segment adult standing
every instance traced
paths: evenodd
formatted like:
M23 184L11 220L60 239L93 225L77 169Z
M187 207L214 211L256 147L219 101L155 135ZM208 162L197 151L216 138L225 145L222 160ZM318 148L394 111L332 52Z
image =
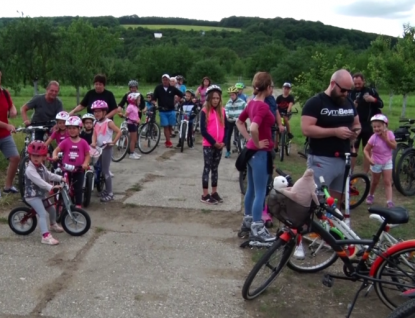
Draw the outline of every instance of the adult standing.
M17 116L17 111L15 106L8 91L1 87L2 72L0 70L0 150L7 159L8 159L9 163L4 187L3 192L8 193L17 193L18 191L12 184L17 170L20 159L18 151L15 143L10 133L15 131L15 127L8 122L8 117L13 118Z
M108 112L105 117L112 120L114 115L118 112L118 107L116 103L115 97L113 93L105 88L106 84L106 76L101 74L97 74L94 78L94 89L88 91L78 106L75 107L69 114L71 116L81 111L86 108L88 113L93 113L91 107L94 102L98 100L102 100L106 102L108 106Z
M357 153L361 142L364 149L373 133L370 119L375 115L381 113L381 108L383 108L383 102L374 88L366 87L364 77L362 73L357 73L353 75L354 89L350 92L350 97L354 103L358 114L362 129L361 133L354 144L355 149ZM364 157L363 166L364 172L368 173L370 165L366 157ZM352 160L352 168L353 170L356 163L356 156Z
M265 100L269 96L273 94L273 88L272 79L269 73L263 72L259 72L254 75L252 85L254 89L255 99L250 101L246 108L242 112L236 124L241 133L248 141L246 145L247 174L248 184L244 202L245 208L245 215L242 224L241 231L246 232L250 231L250 236L262 241L269 241L274 239L263 224L262 217L262 213L269 177L272 173L272 157L271 152L273 148L273 143L271 131L271 127L275 124L275 118ZM251 124L250 128L251 136L248 133L244 123L249 117Z
M124 109L126 104L128 104L128 95L131 93L138 93L138 81L134 80L130 80L128 84L129 90L130 91L126 93L121 100L118 105L118 112L121 113ZM145 101L143 97L141 98L140 99L140 105L138 105L140 110L143 110L145 107ZM141 120L141 116L142 114L140 111L139 113L139 117Z
M200 98L201 105L203 106L204 103L206 99L206 95L207 88L211 85L211 81L209 77L204 77L202 80L201 84L197 89L195 94L196 96L196 98Z
M174 147L170 139L173 132L173 127L176 123L175 98L175 96L180 96L178 97L183 98L184 94L180 90L175 87L170 85L170 77L167 73L162 76L162 83L154 88L153 99L153 103L157 102L159 110L160 122L161 127L163 127L166 140L165 145L168 148Z
M59 112L63 111L63 106L61 100L57 96L59 92L60 87L58 81L50 81L46 89L46 93L34 96L31 100L21 107L21 112L23 121L26 126L37 123L46 123L55 120L56 116ZM35 131L35 140L43 140L44 132L42 131ZM27 111L32 110L34 111L34 113L31 120L28 119Z

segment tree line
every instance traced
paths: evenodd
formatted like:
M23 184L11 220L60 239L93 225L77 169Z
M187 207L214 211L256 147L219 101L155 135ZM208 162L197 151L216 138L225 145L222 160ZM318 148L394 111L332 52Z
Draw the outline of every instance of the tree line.
M64 17L0 19L0 44L2 51L0 58L0 68L4 70L4 84L18 93L22 85L33 85L36 93L38 85L44 86L52 77L77 89L90 86L93 75L99 72L106 74L110 84L123 85L133 78L150 83L158 82L162 73L185 75L188 85L196 85L204 75L210 76L217 83L222 83L228 75L250 78L256 71L264 70L272 73L276 86L288 81L295 83L295 92L300 102L326 85L331 72L336 68L345 67L351 70L364 72L370 82L379 87L387 89L396 94L406 95L414 90L414 28L408 25L404 26L403 38L395 38L326 26L320 22L297 21L293 19L269 19L233 17L223 19L219 22L201 21L176 18L145 18L132 16L119 18L109 17L85 18ZM175 24L217 26L241 28L241 32L219 31L186 31L175 29L162 30L162 39L154 39L154 30L143 28L126 28L120 24Z

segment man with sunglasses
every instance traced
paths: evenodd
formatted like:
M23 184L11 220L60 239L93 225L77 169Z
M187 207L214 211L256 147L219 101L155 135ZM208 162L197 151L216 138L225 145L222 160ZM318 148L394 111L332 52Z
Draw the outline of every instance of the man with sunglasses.
M347 70L338 70L332 75L329 86L325 91L320 93L309 99L303 107L301 119L301 126L303 134L310 139L310 150L307 162L307 167L314 170L315 183L319 186L319 177L323 176L332 196L340 200L344 187L345 163L344 154L350 151L350 142L355 140L360 132L361 127L356 109L353 102L348 96L353 86L353 78Z
M353 75L354 89L350 93L350 99L354 102L359 118L362 128L361 134L359 135L354 144L355 151L358 153L360 143L362 143L362 148L364 148L373 133L370 120L375 115L381 113L381 108L383 108L383 102L379 96L375 89L367 87L365 85L364 77L362 73L357 73ZM365 173L369 172L370 165L367 159L364 157L363 168ZM356 162L356 156L352 160L352 170L354 169Z

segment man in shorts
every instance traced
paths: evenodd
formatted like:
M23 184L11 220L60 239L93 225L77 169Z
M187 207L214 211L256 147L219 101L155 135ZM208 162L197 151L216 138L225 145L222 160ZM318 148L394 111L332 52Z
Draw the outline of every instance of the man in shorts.
M8 117L12 118L17 116L17 111L15 106L10 96L9 92L0 86L0 146L0 150L4 156L8 159L9 163L4 187L3 192L8 193L18 193L18 190L12 185L19 164L20 158L17 148L12 136L11 137L11 132L15 132L15 127L8 122ZM0 70L0 85L1 85L2 72Z
M310 139L310 151L307 162L307 167L314 170L315 183L320 186L319 177L323 176L326 184L329 188L331 196L340 200L344 189L345 163L344 154L350 151L350 142L355 140L360 132L361 128L359 117L352 101L348 96L353 86L353 78L347 70L338 70L332 75L329 86L325 91L318 94L308 100L303 107L301 119L301 126L303 134Z
M153 103L157 102L158 106L160 119L160 123L161 127L163 127L166 140L165 145L168 148L172 148L173 145L170 139L173 133L173 128L176 124L175 97L176 96L183 98L184 94L180 90L175 87L170 85L170 77L167 73L162 76L162 84L158 85L155 89L153 95Z

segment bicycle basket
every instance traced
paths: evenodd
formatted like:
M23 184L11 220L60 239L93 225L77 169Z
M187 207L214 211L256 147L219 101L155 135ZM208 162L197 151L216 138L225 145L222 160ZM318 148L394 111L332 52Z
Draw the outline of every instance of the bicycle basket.
M394 131L395 139L396 141L400 142L404 142L408 141L408 139L410 135L409 129L406 127L399 127Z
M280 221L286 225L292 228L299 228L305 224L311 218L312 212L312 208L303 206L290 199L274 189L272 189L269 195L267 203L268 207L268 211L273 215Z
M102 153L102 149L100 147L94 148L90 147L90 148L89 152L91 157L91 161L92 165L94 165L98 162L99 158L100 157Z

